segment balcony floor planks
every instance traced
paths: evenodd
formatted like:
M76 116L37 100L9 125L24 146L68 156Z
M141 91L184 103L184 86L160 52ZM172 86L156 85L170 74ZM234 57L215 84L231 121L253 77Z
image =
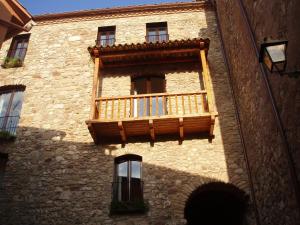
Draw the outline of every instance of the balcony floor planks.
M149 137L150 140L150 136L149 119L153 120L153 124L155 136L164 135L179 135L179 118L183 117L183 128L185 134L195 134L203 132L209 132L211 124L211 114L207 113L202 115L180 116L163 116L159 117L137 118L132 118L124 120L90 120L85 123L91 124L93 128L95 134L100 142L107 143L121 143L121 136L118 124L119 121L121 121L124 128L125 133L126 137Z

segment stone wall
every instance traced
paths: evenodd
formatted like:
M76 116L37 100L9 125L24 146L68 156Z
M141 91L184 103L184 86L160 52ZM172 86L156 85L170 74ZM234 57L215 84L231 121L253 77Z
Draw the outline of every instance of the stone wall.
M0 144L1 152L9 153L9 159L0 194L0 224L12 225L23 224L55 224L59 225L74 224L91 224L112 225L133 224L137 225L150 224L185 224L183 217L183 208L189 194L200 185L212 181L230 182L250 194L242 147L237 125L227 74L221 52L220 40L217 35L214 11L197 11L193 12L106 19L38 25L33 28L24 66L20 68L0 69L2 83L21 82L27 86L17 138L14 143ZM125 145L94 145L85 123L89 116L93 71L93 63L86 48L94 43L98 26L117 25L117 43L143 42L145 34L145 22L167 21L170 39L209 37L211 42L208 58L210 63L216 107L219 114L215 126L215 136L211 141L204 137L189 138L180 145L178 140L163 138L152 146L147 142L129 143ZM111 200L111 182L113 181L114 167L113 158L127 153L137 154L143 157L144 198L149 202L149 212L143 215L131 216L109 216L109 207ZM201 76L197 65L177 65L166 65L167 90L171 92L183 92L200 90ZM103 71L102 87L100 92L101 96L117 95L128 95L130 90L130 77L132 70L121 73L118 71ZM6 42L3 46L0 54L3 58L11 42ZM250 206L247 219L249 224L255 224ZM145 71L152 69L145 67Z
M260 69L257 57L252 44L247 26L238 1L231 0L227 1L216 1L216 6L224 41L224 45L231 72L233 89L235 93L244 138L252 176L261 224L299 224L299 207L296 200L295 187L293 183L285 146L281 137L263 75ZM299 40L299 26L295 24L299 9L299 1L252 1L244 0L244 4L258 47L266 36L276 39L285 38L289 40L288 53L288 70L294 69L295 64L299 66L299 49L294 46L298 44L296 36ZM293 155L294 166L298 167L299 155L299 113L299 79L292 78L286 75L282 77L275 73L267 75L275 100ZM300 171L297 167L298 175Z

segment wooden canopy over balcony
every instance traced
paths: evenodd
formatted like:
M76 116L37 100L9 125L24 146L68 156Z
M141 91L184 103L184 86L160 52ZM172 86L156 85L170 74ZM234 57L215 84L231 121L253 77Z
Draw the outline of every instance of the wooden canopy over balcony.
M209 46L209 39L196 38L196 39L179 40L167 41L152 43L147 43L129 44L108 46L104 47L100 46L89 47L88 50L93 58L100 58L100 66L105 68L108 67L135 66L135 65L156 64L173 63L184 62L199 62L199 50L205 50L206 54L207 54Z
M158 135L177 135L182 141L187 134L199 134L204 132L213 136L215 118L217 114L214 109L214 105L212 93L210 74L206 58L209 46L209 39L187 39L189 40L171 41L159 43L148 43L125 45L110 46L104 47L96 46L88 48L89 52L95 61L95 66L90 119L86 121L86 123L95 143L125 143L133 137L148 137L150 141L155 141ZM196 62L201 63L205 90L194 93L161 93L137 95L108 97L97 97L99 78L102 68L168 63L178 63L181 62Z

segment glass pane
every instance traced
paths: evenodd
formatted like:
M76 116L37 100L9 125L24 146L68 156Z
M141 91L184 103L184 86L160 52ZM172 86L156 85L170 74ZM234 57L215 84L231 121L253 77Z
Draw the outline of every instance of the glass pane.
M11 93L6 93L8 94L4 94L0 95L0 117L4 117L6 114L6 113L8 106L11 95Z
M139 103L139 107L138 112L139 117L146 116L150 115L149 114L149 106L150 108L149 102L149 98L140 98L138 99Z
M15 92L10 112L10 116L14 116L19 117L20 115L21 110L22 106L23 98L23 92Z
M141 162L137 161L131 161L131 178L139 178L140 180L141 176Z
M7 120L6 128L3 130L5 130L11 133L12 134L16 134L16 132L19 120L19 117L8 117Z
M163 115L163 98L161 97L157 97L157 102L155 97L154 99L153 97L152 102L152 115L159 115L157 116ZM156 107L158 110L158 112L156 112Z
M150 36L151 35L156 35L156 31L155 30L153 31L148 31L148 35Z
M14 58L15 58L19 59L20 57L20 53L22 49L16 49L15 53L13 57Z
M157 40L157 36L158 38L156 31L155 30L151 31L148 30L148 42L156 42Z
M120 201L125 201L129 199L128 180L128 162L124 162L117 165L117 184L116 182L117 190L117 199Z
M166 35L167 33L167 31L163 28L164 29L159 30L159 35Z
M22 42L18 42L17 45L16 49L17 48L19 49L22 48Z
M267 51L268 51L271 58L273 62L277 62L284 61L285 59L285 44L280 44L282 45L277 45L266 47Z
M6 117L9 104L10 99L11 97L11 93L6 93L8 94L4 94L0 95L0 130L5 130L5 129L7 125L7 117Z
M106 40L107 38L107 36L105 35L101 35L100 38L102 40Z
M125 162L118 164L118 168L116 169L118 169L117 174L118 177L127 177L128 175L128 162Z

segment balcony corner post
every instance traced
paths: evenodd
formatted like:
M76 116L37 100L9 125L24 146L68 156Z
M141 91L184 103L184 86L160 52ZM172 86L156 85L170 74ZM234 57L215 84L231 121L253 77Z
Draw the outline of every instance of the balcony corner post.
M209 109L208 109L210 113L213 113L215 111L214 107L214 103L212 91L212 85L210 73L208 64L207 62L205 50L203 49L204 50L200 50L200 58L202 66L202 72L204 83L205 88L207 92L208 105Z
M96 119L97 113L96 99L98 88L99 81L100 65L100 57L98 56L99 57L95 57L95 63L94 72L93 81L92 94L91 105L91 109L90 118L91 120Z

